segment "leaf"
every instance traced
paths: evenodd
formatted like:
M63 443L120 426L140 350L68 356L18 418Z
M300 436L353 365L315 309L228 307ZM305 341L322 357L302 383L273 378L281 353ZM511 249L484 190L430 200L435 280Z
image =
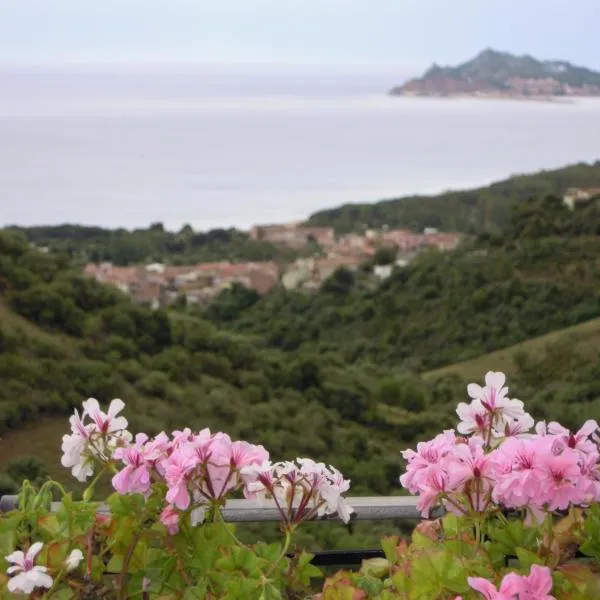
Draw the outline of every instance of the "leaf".
M45 541L52 539L60 532L62 528L56 515L54 514L49 514L43 516L38 519L37 528L39 533L41 534Z
M195 586L193 587L188 587L185 592L183 596L183 600L201 600L206 597L206 591L203 587Z
M515 552L522 568L526 570L530 569L531 565L536 564L544 565L544 561L535 553L529 550L522 548L516 548Z
M374 558L372 559L364 560L361 567L360 572L367 576L378 578L383 578L389 575L391 565L387 559L383 558Z
M386 558L390 563L395 564L397 561L397 556L396 549L398 545L399 540L399 536L392 536L388 537L384 537L381 541L381 545L384 552Z
M110 559L106 568L106 573L120 573L125 558L121 555L114 554Z
M12 532L16 530L19 526L23 520L23 516L20 511L9 516L2 516L0 519L0 535L8 532Z

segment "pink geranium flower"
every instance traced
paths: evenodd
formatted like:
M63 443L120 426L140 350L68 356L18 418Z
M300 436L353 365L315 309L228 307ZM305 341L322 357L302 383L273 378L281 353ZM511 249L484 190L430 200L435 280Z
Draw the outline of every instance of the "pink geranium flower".
M549 568L536 565L531 565L530 574L522 578L523 582L523 588L520 593L519 600L556 600L555 597L550 595L553 585L551 573Z
M550 511L567 509L571 503L576 504L583 502L586 491L587 478L582 474L579 462L580 458L577 452L567 449L559 455L554 455L547 453L541 454L539 471L540 475L539 488L531 500L534 505L539 507L545 504Z
M577 450L585 454L593 453L597 451L597 447L595 443L591 441L590 436L598 430L598 423L594 420L587 420L584 424L577 432L573 433L556 422L549 423L547 427L548 432L556 437L558 443L565 447Z
M196 458L190 453L180 448L171 455L166 463L165 478L169 488L166 496L166 500L182 510L186 510L190 504L190 495L187 478L193 471L197 464Z
M493 583L484 578L478 577L469 577L468 582L470 587L481 594L487 600L516 600L517 595L525 588L521 577L515 573L510 573L503 578L499 588L496 588Z
M446 455L452 451L456 443L456 437L453 430L447 430L437 436L432 441L418 443L416 452L410 449L402 452L402 455L408 462L406 473L400 477L400 482L402 486L408 489L411 493L415 494L419 492L421 486L427 479L429 471L438 471L440 468L440 462Z
M422 484L419 491L419 498L417 504L417 509L426 519L429 515L431 510L439 501L442 494L453 491L450 487L448 481L448 475L441 470L437 471L429 471L425 480Z
M148 436L144 434L138 434L136 437L135 445L125 448L117 448L113 455L114 458L122 460L126 466L118 473L113 477L112 482L114 488L121 494L132 493L140 493L145 494L149 492L151 484L151 478L150 474L151 464L146 459L143 446L148 441Z
M539 445L537 441L508 438L494 454L494 459L496 471L496 483L493 489L493 499L507 507L516 508L526 506L532 498L538 494L539 485L541 477L538 454L539 454Z
M179 530L179 525L180 515L173 505L167 505L161 513L160 518L161 523L167 527L168 532L172 535L176 534Z

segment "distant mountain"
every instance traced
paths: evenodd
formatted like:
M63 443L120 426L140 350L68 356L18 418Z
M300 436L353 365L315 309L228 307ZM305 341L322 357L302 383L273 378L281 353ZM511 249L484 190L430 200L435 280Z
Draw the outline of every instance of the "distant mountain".
M599 96L600 96L600 72L559 60L541 61L528 55L517 56L487 48L469 61L454 67L444 67L434 64L427 70L421 78L413 79L402 85L391 90L390 95L417 96L444 96L463 95L509 97Z

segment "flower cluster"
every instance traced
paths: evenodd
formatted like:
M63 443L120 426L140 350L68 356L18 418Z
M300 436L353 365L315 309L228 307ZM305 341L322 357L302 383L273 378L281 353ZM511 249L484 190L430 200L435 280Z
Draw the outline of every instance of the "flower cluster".
M341 473L333 467L304 458L298 458L295 462L280 462L273 464L267 461L259 465L246 467L241 471L245 486L244 493L247 498L263 502L267 499L273 500L280 514L283 523L288 525L297 524L316 515L320 517L336 513L346 524L349 520L353 511L341 495L350 488L350 481L344 479Z
M48 568L40 565L35 565L35 561L43 547L43 543L37 542L30 546L26 553L19 551L15 551L4 558L12 565L7 569L7 574L11 576L7 584L8 590L12 593L16 593L31 594L35 588L51 588L54 582L52 577L48 572ZM64 562L64 567L66 571L72 571L78 567L83 557L82 551L74 548Z
M477 577L468 577L469 586L483 595L486 600L528 600L557 600L550 594L553 585L551 573L548 567L542 567L538 565L532 565L529 575L523 576L513 573L508 574L503 578L499 588L485 578ZM458 596L455 600L462 600Z
M73 475L78 481L85 482L94 473L94 466L97 460L107 460L115 449L121 446L129 444L132 435L126 430L129 422L123 417L116 416L124 409L124 403L118 399L112 400L107 413L102 412L96 399L91 398L83 403L83 411L81 417L76 409L70 418L71 434L63 436L61 449L63 453L61 460L62 465L71 469ZM86 417L90 418L90 422L86 423Z
M539 518L547 512L567 509L572 505L583 506L600 500L600 457L597 446L590 436L599 428L594 420L587 421L578 432L572 433L557 423L538 423L534 433L529 433L535 422L524 410L522 401L508 399L504 374L491 372L486 375L486 387L470 384L468 390L472 400L471 404L459 403L457 411L461 421L457 428L459 433L470 437L459 436L452 430L445 431L429 442L418 443L416 451L407 450L402 453L408 463L406 473L400 477L401 484L414 494L419 494L418 508L424 516L428 516L432 508L441 501L445 508L453 512L468 514L498 507L529 510L530 515Z
M167 484L166 500L167 504L160 518L172 534L178 530L180 511L192 510L192 520L195 525L203 520L207 503L219 503L230 493L240 488L242 484L240 473L243 468L263 463L270 457L264 447L251 444L244 441L233 441L224 433L211 433L208 428L194 434L190 429L174 432L170 438L164 432L151 439L146 434L138 434L133 444L115 449L112 457L125 465L113 478L113 487L121 494L134 493L149 494L153 480L163 482Z
M271 464L267 450L262 445L254 445L244 441L234 441L225 433L213 433L207 428L195 434L189 428L174 432L169 436L163 432L152 438L141 432L134 438L126 431L127 421L122 417L117 416L124 406L120 400L113 400L107 413L101 411L96 400L91 399L84 402L82 418L77 412L70 418L72 433L63 437L63 465L72 468L73 475L82 481L91 475L96 461L118 465L119 470L112 479L113 487L121 494L137 493L149 496L154 482L166 484L165 504L160 520L172 534L177 533L182 512L189 511L193 525L203 521L207 506L220 506L228 495L243 488L246 497L259 500L272 499L279 510L283 521L288 526L313 517L336 513L347 523L351 512L341 495L349 489L349 483L336 468L304 458L297 459L297 464L286 462Z

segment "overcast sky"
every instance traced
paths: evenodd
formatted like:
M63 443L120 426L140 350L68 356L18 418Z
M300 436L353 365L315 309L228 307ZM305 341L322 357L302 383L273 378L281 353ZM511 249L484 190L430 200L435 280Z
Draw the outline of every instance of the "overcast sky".
M170 62L324 64L334 65L385 64L421 68L435 62L450 64L465 60L487 46L518 53L530 53L541 58L562 58L600 69L598 28L600 21L600 0L214 0L210 2L203 0L0 0L0 63L115 62Z

